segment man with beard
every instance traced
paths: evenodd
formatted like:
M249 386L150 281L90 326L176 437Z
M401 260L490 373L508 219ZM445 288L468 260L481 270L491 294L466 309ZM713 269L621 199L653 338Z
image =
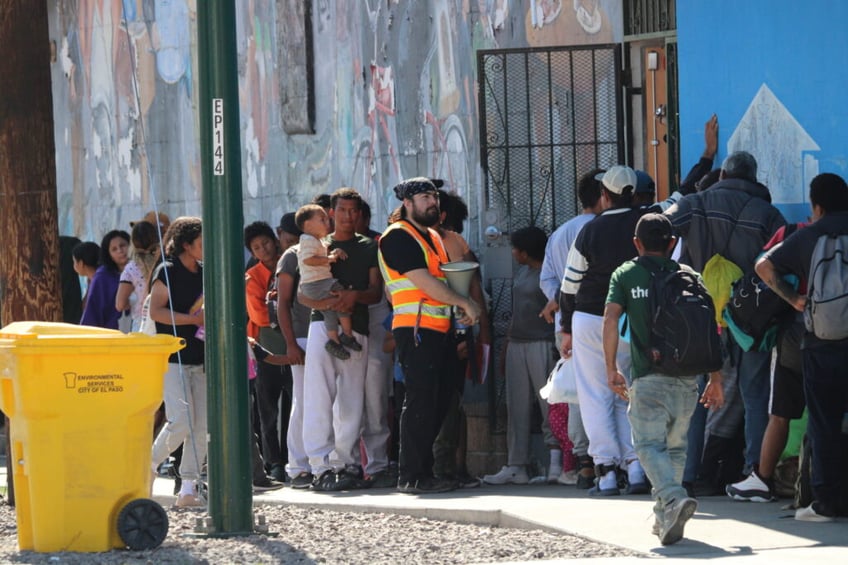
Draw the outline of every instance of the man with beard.
M381 272L393 305L392 329L399 361L403 371L406 393L401 414L401 421L398 489L402 492L417 494L443 492L456 488L456 481L435 479L432 472L433 462L432 448L446 411L454 385L456 354L452 328L451 304L463 310L462 323L473 326L479 318L479 306L469 299L461 296L448 287L440 265L449 261L441 238L434 229L440 219L437 189L428 178L419 177L403 181L394 188L397 198L402 201L399 220L388 227L379 240L379 260Z

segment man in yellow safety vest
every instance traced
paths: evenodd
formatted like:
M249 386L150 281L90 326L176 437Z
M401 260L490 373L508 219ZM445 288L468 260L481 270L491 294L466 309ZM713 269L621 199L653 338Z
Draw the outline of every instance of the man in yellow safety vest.
M432 448L450 399L455 380L456 346L452 328L451 305L462 309L461 323L473 326L479 319L480 307L471 300L456 293L448 287L441 267L448 259L442 240L433 228L439 221L439 204L436 186L427 178L420 177L403 181L393 189L401 202L400 219L388 227L379 241L379 265L393 308L392 328L399 362L402 368L406 390L401 417L399 476L398 490L410 494L444 492L457 488L454 481L435 479L432 472L433 461Z

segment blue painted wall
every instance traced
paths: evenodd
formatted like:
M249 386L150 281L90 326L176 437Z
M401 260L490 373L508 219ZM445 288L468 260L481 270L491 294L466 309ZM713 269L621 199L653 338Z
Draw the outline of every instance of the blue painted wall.
M759 179L771 188L776 203L790 221L802 220L810 214L807 199L809 180L818 172L833 172L848 178L848 73L844 70L848 56L848 34L844 31L848 17L848 2L833 0L747 0L688 0L677 4L679 55L679 86L682 166L684 170L698 159L703 147L703 124L712 113L718 114L720 126L718 166L729 150L744 148L754 154L761 166ZM793 116L802 130L788 120L775 99ZM762 96L751 105L758 93Z

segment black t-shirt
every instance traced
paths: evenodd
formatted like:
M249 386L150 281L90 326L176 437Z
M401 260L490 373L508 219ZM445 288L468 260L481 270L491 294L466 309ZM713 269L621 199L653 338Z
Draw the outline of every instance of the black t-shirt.
M348 255L347 259L335 262L331 267L332 274L345 289L362 290L367 290L369 286L369 278L370 268L378 268L377 255L377 243L372 239L361 234L355 234L354 238L343 241L337 241L331 233L324 239L328 244L328 251L335 249L341 249ZM369 324L368 305L356 302L352 315L352 322L353 330L363 335L369 335ZM312 310L311 321L323 320L323 317L319 311Z
M575 298L575 310L596 315L603 315L605 305L612 273L626 261L638 256L633 240L636 224L643 215L654 210L646 208L609 209L585 225L576 238L574 245L587 261L588 269L584 274Z
M203 284L202 267L200 263L198 272L193 273L186 268L179 259L173 259L169 258L154 271L152 281L160 281L167 287L170 283L170 295L169 306L176 312L188 314L194 312L202 302L203 294ZM169 362L177 363L181 360L184 365L200 365L204 363L205 345L203 341L194 336L199 328L194 325L177 325L175 334L173 325L156 322L156 333L175 335L186 340L186 347L177 353L172 354L169 358Z
M782 275L790 273L797 275L805 286L809 278L810 262L817 242L820 236L827 234L848 234L848 212L839 212L825 215L815 222L798 230L780 244L767 251L764 256L770 260L778 273ZM824 342L816 338L813 334L807 333L805 337L804 347L809 347L824 343L848 343L848 339L837 342L830 341Z
M379 244L383 259L387 266L401 274L418 269L428 269L427 259L418 242L412 235L402 229L394 229L381 237ZM423 232L419 230L413 225L408 224L420 234L435 252L436 248L429 231Z

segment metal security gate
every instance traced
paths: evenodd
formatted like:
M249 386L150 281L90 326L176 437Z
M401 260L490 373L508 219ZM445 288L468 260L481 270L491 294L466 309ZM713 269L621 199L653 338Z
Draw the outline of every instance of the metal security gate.
M597 166L606 167L619 163L624 154L624 144L620 78L620 48L615 45L478 51L481 162L484 170L487 208L496 210L504 220L501 227L509 231L528 225L536 225L549 232L578 212L576 189L578 179L585 172Z
M596 45L590 46L478 51L481 163L484 171L486 215L504 235L490 242L487 252L501 268L489 269L486 285L492 299L491 316L494 341L494 370L489 381L490 419L493 431L503 430L504 424L505 383L500 365L502 348L511 317L512 270L504 264L510 262L508 233L533 224L549 233L580 212L576 189L579 178L591 169L622 163L624 156L624 133L620 77L621 57L619 45Z

